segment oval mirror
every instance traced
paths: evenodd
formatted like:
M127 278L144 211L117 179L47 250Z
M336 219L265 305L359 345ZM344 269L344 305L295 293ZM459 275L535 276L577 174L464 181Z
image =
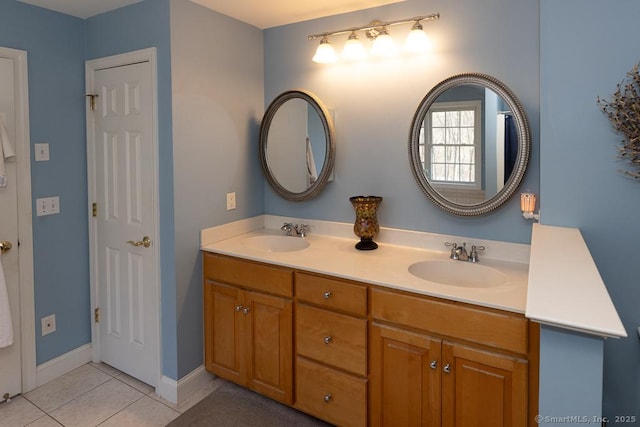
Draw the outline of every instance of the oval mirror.
M260 160L266 179L275 191L286 200L295 201L309 200L317 195L324 187L331 177L335 160L335 143L333 123L327 109L317 97L311 93L303 90L291 90L283 93L274 99L265 112L260 128L259 147Z
M460 216L477 216L487 214L505 203L517 189L525 174L529 159L531 147L530 129L524 110L515 95L503 84L491 76L475 73L466 73L453 76L437 84L421 101L412 121L409 139L409 154L412 172L420 188L436 205L448 212Z

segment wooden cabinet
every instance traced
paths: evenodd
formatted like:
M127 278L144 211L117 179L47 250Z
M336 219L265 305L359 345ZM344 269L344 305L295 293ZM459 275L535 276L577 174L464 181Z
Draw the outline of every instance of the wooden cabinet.
M205 254L204 265L205 368L221 377L242 385L283 403L293 404L293 363L292 300L285 295L292 292L292 271L215 255ZM261 290L273 290L285 296L271 295Z
M363 285L322 276L296 272L295 277L295 326L296 348L296 408L337 425L344 426L367 426L367 420L367 311L367 287Z
M338 426L517 427L534 426L533 416L537 413L538 329L522 315L461 303L205 252L204 269L205 366L210 372Z
M502 426L523 427L527 425L528 415L528 322L521 316L454 303L445 303L430 298L411 296L394 292L371 290L371 309L374 322L371 328L370 361L370 421L372 426L437 426L450 427L477 426L498 427Z

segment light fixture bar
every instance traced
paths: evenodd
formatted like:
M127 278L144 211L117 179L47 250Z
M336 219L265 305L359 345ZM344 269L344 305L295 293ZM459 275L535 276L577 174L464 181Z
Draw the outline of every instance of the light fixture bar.
M346 29L327 32L309 35L307 39L311 40L340 34L345 34L363 30L371 30L394 25L413 22L419 22L425 20L436 20L440 18L440 14L438 13L428 15L418 16L412 18L395 20L383 22L375 21L363 26L357 27L353 27Z

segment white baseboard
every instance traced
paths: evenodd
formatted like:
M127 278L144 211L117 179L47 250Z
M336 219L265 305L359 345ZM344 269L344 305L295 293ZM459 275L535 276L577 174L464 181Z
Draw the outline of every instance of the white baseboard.
M201 365L181 379L177 381L166 376L162 376L156 388L156 394L170 402L178 405L186 400L187 397L211 381L213 375L206 371L203 365Z
M86 344L53 359L37 366L36 371L36 386L40 386L85 364L88 363L92 360L92 344Z

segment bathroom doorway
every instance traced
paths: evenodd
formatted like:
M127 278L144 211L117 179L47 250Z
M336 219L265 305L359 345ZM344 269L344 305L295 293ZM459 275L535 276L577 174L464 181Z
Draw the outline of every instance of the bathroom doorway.
M8 325L8 319L11 318L11 329L3 329L0 338L0 401L36 387L33 260L30 161L27 73L27 52L0 47L0 119L6 132L1 137L5 143L2 158L5 171L0 179L0 240L5 248L0 254L4 274L0 281L0 286L5 288L8 301L8 310L1 308L0 316L4 316L3 325ZM15 154L5 160L6 154ZM13 339L7 339L12 334Z
M88 61L86 65L88 164L89 201L93 204L90 231L92 309L95 311L92 331L93 357L95 362L104 362L152 386L157 386L160 376L160 316L159 250L157 128L155 48Z

